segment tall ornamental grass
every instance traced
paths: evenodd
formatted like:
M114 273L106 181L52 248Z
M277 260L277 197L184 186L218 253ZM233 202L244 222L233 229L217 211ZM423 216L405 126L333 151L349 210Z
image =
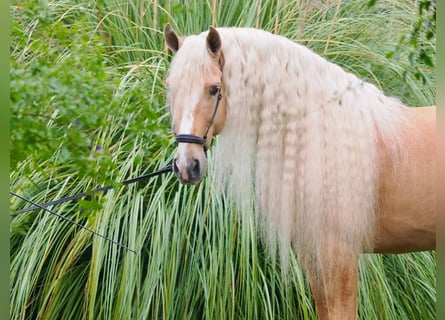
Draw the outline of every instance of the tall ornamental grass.
M400 37L409 33L417 17L416 2L401 0L378 1L376 6L368 9L366 1L269 1L207 1L29 0L11 2L11 164L10 187L13 192L39 203L110 184L116 184L113 190L80 201L52 206L51 210L135 251L131 252L105 239L42 210L19 214L17 210L30 205L13 196L10 202L10 318L16 319L316 319L315 308L308 283L296 255L291 256L289 274L283 274L278 257L270 256L259 236L252 212L239 212L213 193L217 182L210 171L199 187L183 186L170 174L126 187L119 186L116 182L145 174L172 162L174 146L165 99L165 79L170 59L162 35L163 26L168 22L181 34L202 32L210 26L255 26L283 35L306 45L342 67L379 86L386 94L400 97L404 103L415 106L435 103L435 70L407 59L411 47L396 46ZM435 319L436 281L436 257L434 252L398 255L363 255L360 262L359 319ZM434 52L435 38L420 43L429 52ZM415 79L414 70L421 70L425 82Z

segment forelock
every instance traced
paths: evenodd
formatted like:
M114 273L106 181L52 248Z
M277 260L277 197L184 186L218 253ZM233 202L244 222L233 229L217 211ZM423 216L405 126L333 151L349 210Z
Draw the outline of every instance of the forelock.
M203 88L206 81L212 81L210 75L213 66L214 69L214 61L206 49L205 36L201 35L198 36L190 36L185 38L183 44L174 57L171 63L168 78L168 100L172 117L174 123L181 115L182 111L188 103L194 103L200 100L199 95L203 92Z
M171 90L175 91L182 87L185 90L192 90L194 84L202 83L204 73L211 64L211 58L205 47L205 38L198 36L190 36L185 38L183 44L174 57L171 63L169 74L169 85L171 86Z

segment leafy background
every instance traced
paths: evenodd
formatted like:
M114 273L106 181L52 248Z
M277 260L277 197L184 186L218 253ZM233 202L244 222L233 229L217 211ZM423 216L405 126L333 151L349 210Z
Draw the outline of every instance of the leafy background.
M170 58L162 36L163 26L169 21L180 34L199 33L210 26L255 26L283 35L306 45L344 68L377 85L386 93L401 98L404 103L413 106L435 104L435 2L394 0L378 1L369 7L369 1L259 1L245 0L236 2L208 1L132 1L102 0L80 1L12 0L10 8L11 23L10 34L10 151L10 189L39 203L150 172L171 162L174 147L165 100L165 77ZM295 255L291 260L291 272L283 278L277 257L269 257L255 230L255 220L250 213L242 213L224 205L224 199L213 196L214 179L210 172L205 181L196 188L182 186L170 175L126 188L122 187L77 203L58 205L52 210L135 250L135 254L40 210L23 214L15 213L29 204L12 196L10 200L10 319L281 319L315 319L314 306L307 281ZM363 319L435 319L436 282L436 257L434 252L400 255L363 255L360 268L359 317Z

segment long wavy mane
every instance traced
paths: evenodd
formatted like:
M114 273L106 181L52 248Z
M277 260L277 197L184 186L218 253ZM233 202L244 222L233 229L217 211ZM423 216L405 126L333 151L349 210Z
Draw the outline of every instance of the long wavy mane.
M278 241L282 258L286 260L288 249L292 243L307 263L316 263L323 237L333 231L355 246L357 252L372 250L372 232L375 219L379 171L379 143L392 150L391 154L397 154L399 139L396 134L398 126L402 120L401 111L402 105L398 100L387 97L377 88L319 56L310 50L283 37L254 29L219 28L225 62L223 76L227 97L227 116L224 128L216 144L214 152L216 181L223 181L224 190L243 212L257 211L265 235L272 245Z

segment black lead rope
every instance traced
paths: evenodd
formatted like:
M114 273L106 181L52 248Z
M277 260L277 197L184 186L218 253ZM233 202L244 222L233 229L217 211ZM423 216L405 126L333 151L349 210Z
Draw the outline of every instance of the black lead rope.
M94 189L88 192L84 192L70 196L51 201L45 203L39 204L32 201L11 191L10 190L10 194L32 205L31 206L17 211L16 214L10 214L14 215L23 213L39 209L41 209L53 215L58 217L63 220L90 232L94 235L102 238L117 246L127 250L133 253L136 253L136 251L118 242L108 238L105 236L89 228L82 225L75 221L53 211L46 207L86 197L94 193L100 192L104 192L113 188L119 185L127 185L151 178L165 173L172 172L172 166L170 165L165 167L154 172L150 173L134 178L123 181L120 184L101 187Z
M79 193L74 195L65 197L55 200L40 204L35 204L31 206L17 211L18 214L27 212L48 207L54 205L67 202L86 197L99 192L104 192L113 188L120 185L128 185L134 183L154 177L165 173L172 172L172 165L170 165L165 167L154 172L150 173L134 178L123 181L119 184L115 185L111 185L97 188L90 191L86 192Z
M43 206L33 202L11 191L10 190L10 194L18 198L31 204L35 207L39 209L41 209L53 215L58 217L63 220L70 223L91 233L94 235L99 237L117 246L136 254L136 251L118 242L108 238L105 236L75 221L55 212L46 208Z

